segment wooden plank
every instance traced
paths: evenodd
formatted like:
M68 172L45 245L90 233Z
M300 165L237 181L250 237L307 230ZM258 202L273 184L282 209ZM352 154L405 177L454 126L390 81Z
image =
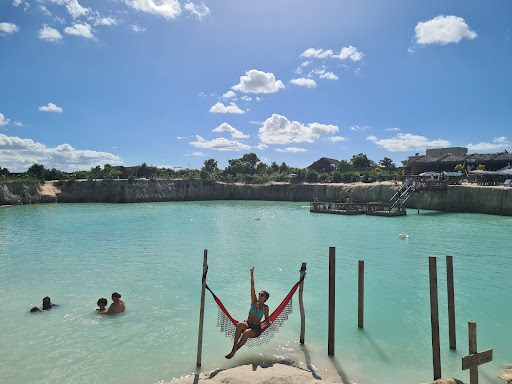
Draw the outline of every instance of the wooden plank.
M478 366L489 362L493 360L493 349L489 349L484 351L475 353L468 356L462 357L462 370L465 370L478 367Z
M202 351L203 328L204 316L205 295L206 279L206 275L208 267L207 264L207 250L205 249L204 251L203 270L202 288L201 295L200 313L199 326L198 340L197 357L197 367L201 367Z
M363 328L364 322L364 260L359 260L358 267L359 267L358 290L358 326L359 328Z
M433 363L433 370L434 380L441 378L441 369L440 346L439 326L438 305L437 276L436 257L429 257L430 304L431 308L431 321L432 341Z
M306 263L304 262L303 261L302 266L300 272L300 276L301 282L299 288L299 303L300 311L301 323L300 340L300 344L304 344L305 330L305 315L303 301L303 292L304 282L303 277L305 276L306 270Z
M476 321L468 321L468 326L469 348L469 354L471 355L477 353L477 346L476 325ZM478 384L479 380L478 379L478 366L470 368L470 384Z
M335 329L335 247L329 247L329 308L328 331L328 356L334 356Z
M453 264L453 257L446 255L447 280L448 309L449 329L449 339L450 349L456 349L456 343L455 320L454 290Z

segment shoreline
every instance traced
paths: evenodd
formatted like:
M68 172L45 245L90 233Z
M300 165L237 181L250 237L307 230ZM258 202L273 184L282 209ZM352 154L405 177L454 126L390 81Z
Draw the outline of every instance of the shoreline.
M11 205L53 203L127 203L185 201L240 200L275 201L310 202L313 196L317 196L320 202L335 202L348 196L364 202L388 202L395 193L398 186L391 181L368 183L359 182L351 184L337 183L293 184L276 182L260 185L238 183L206 182L200 179L188 180L120 180L78 181L73 183L58 185L54 182L48 182L43 185L35 182L0 182L0 205ZM471 184L450 185L443 189L433 190L422 189L413 193L405 204L405 208L450 212L491 214L495 215L512 216L512 188L503 186L483 186Z

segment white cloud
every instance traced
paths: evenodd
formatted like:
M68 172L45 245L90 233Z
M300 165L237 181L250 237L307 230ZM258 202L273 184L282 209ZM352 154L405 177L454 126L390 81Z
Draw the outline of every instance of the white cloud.
M138 33L140 32L144 32L146 31L145 27L143 27L136 25L132 25L132 29L133 31Z
M259 130L259 136L262 142L268 144L287 144L293 142L297 143L302 142L308 142L313 143L314 139L339 131L338 127L334 125L328 125L316 123L312 123L308 125L304 125L296 121L289 121L286 117L274 114L269 118L267 119Z
M73 24L73 27L65 27L64 32L70 35L81 36L87 38L94 38L94 36L91 31L91 27L90 25L86 23L82 24Z
M0 133L0 163L12 172L22 172L27 170L32 164L37 163L42 164L47 168L55 168L69 172L79 170L85 170L98 165L106 164L119 165L123 163L119 157L110 153L75 149L68 144L64 144L51 148L46 147L46 145L34 141L30 139L24 139L17 137L9 137Z
M95 25L109 26L116 25L119 23L117 19L110 17L104 17L97 15L94 20L94 25L97 26Z
M48 16L52 16L51 12L43 5L40 5L39 7L42 12Z
M341 49L339 54L335 54L331 49L326 50L322 49L318 49L310 48L304 51L300 56L300 57L320 59L337 58L343 60L349 59L353 61L358 61L362 59L364 55L361 51L360 53L357 48L353 46L345 47Z
M385 129L385 131L399 131L402 129L398 128L389 128Z
M23 123L19 121L15 121L14 123L15 125L20 127L23 126Z
M229 106L225 106L223 103L219 102L218 101L215 105L210 108L210 112L215 113L226 113L239 114L243 114L246 112L242 110L233 102L231 102Z
M205 17L210 14L210 10L202 1L200 5L198 5L191 2L190 2L184 5L185 9L194 15L200 20L201 20Z
M300 86L304 86L309 88L314 87L316 87L317 84L316 84L315 80L306 78L296 78L298 79L294 79L290 80L290 83Z
M333 56L333 51L329 49L330 50L328 50L309 48L300 55L300 57L313 58L317 58L322 59L329 58Z
M14 7L18 7L22 2L22 0L13 0L12 6L13 5Z
M178 0L126 0L126 4L137 10L162 16L168 20L177 18L181 13L181 8L180 4Z
M185 154L185 156L191 156L204 157L207 155L201 152L194 152L191 154Z
M492 143L484 142L479 143L474 145L472 144L468 144L467 146L469 151L470 150L475 152L482 151L492 151L503 150L507 147L511 147L511 144L506 137L498 137L500 138L495 138Z
M346 141L346 138L345 137L337 136L331 136L333 137L329 137L327 140L334 142L337 142Z
M389 139L379 139L374 136L368 136L367 139L379 146L384 148L392 152L397 152L416 151L425 150L431 148L441 148L450 146L450 141L441 139L431 140L423 136L399 133L396 137Z
M179 140L181 140L186 138L188 137L177 136L179 137L175 137Z
M78 2L78 0L65 0L64 3L66 4L66 8L68 12L72 17L74 19L85 15L89 13L90 9L82 7ZM61 1L57 1L57 3L61 4L63 2Z
M11 34L19 31L19 27L12 23L3 22L1 23L0 24L0 34Z
M1 112L0 114L0 127L3 126L5 126L9 124L10 120L11 119L6 119L4 115Z
M257 125L261 125L265 124L263 122L255 121L250 121L247 123Z
M362 59L364 55L361 51L360 53L357 48L352 46L348 46L350 47L343 47L338 55L334 55L333 57L338 58L342 60L350 59L353 61L358 61Z
M60 113L64 111L63 110L61 107L57 107L56 105L52 103L48 103L48 105L39 107L40 112L41 111L50 112L56 112Z
M253 69L248 71L247 71L245 76L240 76L240 83L232 87L233 90L240 91L244 93L273 93L277 92L281 88L285 88L281 80L276 80L273 73L267 73Z
M419 22L415 28L416 38L416 42L419 44L440 44L444 45L450 43L458 43L462 38L473 39L478 35L473 31L471 31L463 18L452 16L448 16L440 15L431 20L424 22Z
M245 95L241 97L242 100L248 102L252 101L252 98L246 95Z
M277 152L291 152L295 153L300 152L304 152L308 151L308 149L293 147L288 147L283 149L279 148L276 149Z
M225 138L219 138L208 141L204 140L201 136L197 135L196 136L197 141L188 143L198 148L203 148L222 151L233 151L246 150L251 149L251 146L241 143L237 141L232 141Z
M319 77L331 80L337 80L340 78L332 72L326 72L324 71L323 73L319 74Z
M224 122L213 130L213 132L229 132L233 138L243 139L244 138L249 138L250 136L244 134L240 131L236 129L229 124Z
M236 93L230 90L231 91L226 92L222 97L225 99L232 98L236 96Z
M358 131L365 130L371 127L369 126L361 126L355 125L350 128L350 130L354 131Z
M38 37L41 39L52 42L56 42L62 39L62 36L59 31L46 25L44 25L42 29L37 33L39 33Z

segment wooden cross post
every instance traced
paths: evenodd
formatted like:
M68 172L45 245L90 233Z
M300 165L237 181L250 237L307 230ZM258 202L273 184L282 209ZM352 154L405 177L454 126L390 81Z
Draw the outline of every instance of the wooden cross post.
M202 286L201 295L200 313L199 326L198 339L197 358L197 362L196 366L201 368L202 350L203 330L204 314L205 298L206 278L206 274L208 269L207 260L207 250L205 249L204 251L203 270Z
M493 350L489 349L482 352L477 352L476 321L468 321L469 347L469 356L463 357L462 360L462 370L470 369L470 384L478 384L478 366L484 364L493 360Z
M304 262L303 261L302 266L300 272L300 278L301 282L299 288L299 302L301 321L300 342L300 344L304 345L305 327L305 315L303 301L303 296L304 278L306 274L306 263Z

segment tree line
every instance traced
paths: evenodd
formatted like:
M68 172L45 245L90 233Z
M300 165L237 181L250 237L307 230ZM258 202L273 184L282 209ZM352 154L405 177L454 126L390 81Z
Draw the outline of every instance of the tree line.
M319 173L313 170L290 166L284 162L278 164L274 161L268 164L260 160L255 153L247 153L240 158L228 160L228 166L223 169L218 169L218 162L212 158L205 160L201 169L184 169L160 168L143 163L133 167L127 167L128 174L123 175L122 171L116 169L109 164L93 167L88 171L65 172L55 168L46 169L44 165L36 163L29 167L26 172L18 173L12 173L6 168L0 167L0 181L26 181L30 180L42 182L56 180L62 183L67 182L73 182L79 179L95 180L100 179L116 179L126 176L129 180L142 179L189 179L200 178L208 182L219 181L233 182L238 181L257 184L273 181L314 182L342 182L375 180L379 178L388 178L397 174L401 174L402 168L397 166L390 158L385 157L377 163L362 153L355 155L349 160L341 160L335 169L330 172ZM406 161L402 161L402 167L406 165Z

